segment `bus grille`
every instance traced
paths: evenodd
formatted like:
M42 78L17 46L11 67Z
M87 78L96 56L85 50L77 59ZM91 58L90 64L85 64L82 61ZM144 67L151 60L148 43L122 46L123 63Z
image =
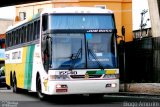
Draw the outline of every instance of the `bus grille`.
M85 75L71 75L69 76L73 79L82 79L86 78ZM101 78L102 75L88 75L88 78Z

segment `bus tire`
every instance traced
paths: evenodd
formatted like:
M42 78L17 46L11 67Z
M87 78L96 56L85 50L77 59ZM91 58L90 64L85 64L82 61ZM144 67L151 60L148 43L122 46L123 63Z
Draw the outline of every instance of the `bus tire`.
M12 83L13 87L12 86L13 90L14 93L19 93L20 91L19 87L18 89L17 86L17 82L16 75L14 75L12 79Z
M13 81L12 76L12 72L10 72L10 87L13 87Z
M8 86L6 83L6 87L9 91L11 88L11 86Z
M42 93L42 88L40 76L38 76L37 79L36 86L37 94L40 99L41 100L45 100L46 99L46 95Z

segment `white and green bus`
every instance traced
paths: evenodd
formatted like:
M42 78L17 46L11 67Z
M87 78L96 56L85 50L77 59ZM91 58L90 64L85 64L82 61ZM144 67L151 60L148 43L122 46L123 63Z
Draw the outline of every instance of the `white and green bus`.
M6 51L5 49L6 59L5 63L6 71L6 81L7 85L13 87L13 92L17 92L21 89L25 89L30 91L37 92L39 97L42 99L47 95L85 94L99 96L101 96L106 93L113 93L119 91L119 71L117 61L117 47L116 30L114 16L113 12L110 10L91 7L66 7L64 8L60 8L44 9L41 13L34 16L28 20L19 23L14 26L9 28L6 33Z

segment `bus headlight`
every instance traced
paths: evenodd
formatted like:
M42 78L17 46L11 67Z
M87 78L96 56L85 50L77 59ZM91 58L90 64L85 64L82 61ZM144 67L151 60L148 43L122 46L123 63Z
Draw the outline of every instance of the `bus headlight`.
M111 83L111 87L115 88L117 85L113 83L112 85Z
M64 80L69 79L69 76L67 75L50 75L50 80Z

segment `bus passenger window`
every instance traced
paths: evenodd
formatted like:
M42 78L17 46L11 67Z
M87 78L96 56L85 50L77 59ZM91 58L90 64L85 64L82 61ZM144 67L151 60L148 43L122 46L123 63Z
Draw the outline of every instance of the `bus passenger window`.
M26 41L27 28L25 25L25 28L24 26L22 30L23 36L22 34L23 42L24 44Z
M37 21L34 22L34 28L33 26L34 30L32 31L34 31L33 36L33 40L37 39L36 38L37 32Z
M30 32L30 25L28 23L27 29L26 42L29 42Z
M33 38L34 34L34 31L33 22L30 26L30 41L31 41L35 40L33 39L34 37Z

